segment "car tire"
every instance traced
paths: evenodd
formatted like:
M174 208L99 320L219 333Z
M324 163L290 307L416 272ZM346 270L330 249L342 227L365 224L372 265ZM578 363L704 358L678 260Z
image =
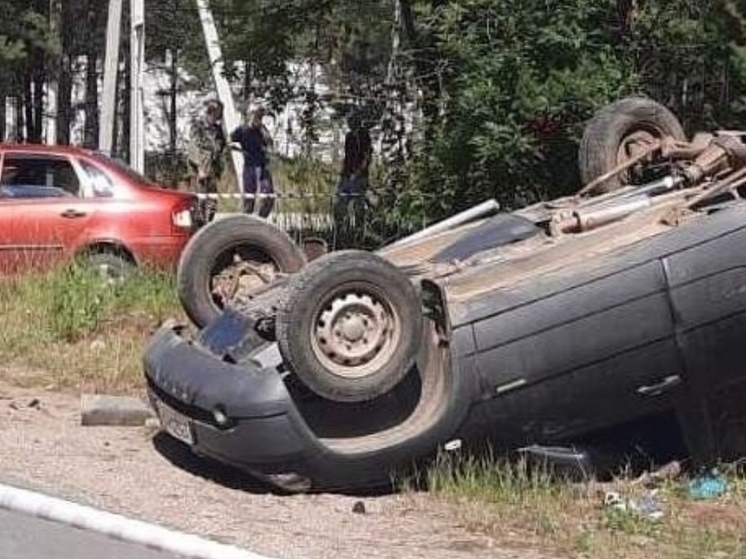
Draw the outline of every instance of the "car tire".
M581 178L585 186L605 174L634 155L634 150L643 148L654 140L669 136L679 141L686 141L686 136L680 123L676 116L664 106L650 99L642 97L630 97L608 105L596 114L587 124L579 148L579 166ZM610 192L627 184L627 176L623 173L606 181L593 190L598 193Z
M98 271L102 277L110 281L120 281L126 278L135 270L136 266L132 259L123 254L118 254L114 252L92 252L83 255L79 258L79 262L82 266Z
M204 227L190 240L180 259L177 274L177 290L181 304L189 318L196 326L201 328L209 324L221 313L225 302L216 298L213 292L213 280L228 267L234 255L240 254L248 259L255 258L263 264L270 264L276 272L286 274L297 272L306 265L305 256L285 232L261 219L243 213L216 220Z
M409 278L391 263L376 255L362 251L339 251L320 257L291 279L276 318L276 335L280 351L289 370L318 395L332 401L350 403L372 400L390 391L410 372L418 355L423 325L422 313L419 295Z

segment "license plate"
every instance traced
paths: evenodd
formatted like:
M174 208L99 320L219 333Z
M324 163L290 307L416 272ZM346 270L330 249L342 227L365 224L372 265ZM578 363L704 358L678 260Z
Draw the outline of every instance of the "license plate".
M184 416L158 400L157 407L162 428L172 436L177 439L187 444L191 445L195 444L191 429L190 421Z

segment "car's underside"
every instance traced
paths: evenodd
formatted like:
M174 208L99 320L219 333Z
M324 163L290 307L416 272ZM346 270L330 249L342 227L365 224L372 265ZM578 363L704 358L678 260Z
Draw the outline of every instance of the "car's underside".
M698 135L689 143L676 134L652 134L646 121L622 140L614 164L606 163L577 195L539 204L508 214L499 214L494 202L463 213L373 253L336 251L307 263L290 252L285 264L271 250L293 251L270 232L261 248L266 256L242 264L225 312L193 307L189 315L208 323L192 340L184 329L163 328L146 354L146 374L153 399L189 419L193 448L292 489L365 485L386 480L390 472L428 455L451 439L489 440L506 450L524 444L570 444L589 433L670 409L683 410L675 398L685 380L690 354L681 343L700 344L695 334L687 343L682 293L707 273L676 283L688 264L668 263L672 256L715 238L740 235L746 220L741 192L746 186L746 147L742 133L726 132ZM689 431L684 437L705 454L713 454L704 434ZM188 285L187 294L211 289L207 271ZM597 324L616 332L578 346L578 337L592 337ZM231 236L231 262L239 260L240 235L220 225ZM578 389L599 401L580 410ZM210 241L206 231L194 246ZM727 347L723 359L736 359Z

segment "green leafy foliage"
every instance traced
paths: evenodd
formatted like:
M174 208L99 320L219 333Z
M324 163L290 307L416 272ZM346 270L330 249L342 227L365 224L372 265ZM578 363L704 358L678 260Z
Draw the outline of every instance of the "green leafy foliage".
M743 79L734 75L738 70L743 76L743 50L727 40L744 32L741 3L730 3L727 15L723 7L699 0L676 0L667 2L561 1L472 0L419 3L420 24L430 32L435 58L445 62L436 94L442 107L438 119L425 121L427 139L410 163L410 186L420 194L408 197L424 201L424 213L432 219L494 196L506 207L516 207L541 198L559 196L575 191L579 186L575 149L585 121L601 106L631 93L645 93L674 109L689 129L740 124L743 104L735 91L742 91ZM725 27L726 16L730 18L730 30Z

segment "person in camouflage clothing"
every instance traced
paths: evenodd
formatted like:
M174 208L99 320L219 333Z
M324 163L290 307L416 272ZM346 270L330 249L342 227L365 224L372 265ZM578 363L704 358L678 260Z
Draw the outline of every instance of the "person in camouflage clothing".
M196 183L195 192L202 194L217 194L217 184L223 172L223 154L226 144L226 139L222 127L222 118L223 106L219 101L209 101L206 106L204 117L195 121L191 131L191 141L187 156L193 179ZM212 220L217 210L217 200L214 198L200 199L200 210L203 219L207 222Z

